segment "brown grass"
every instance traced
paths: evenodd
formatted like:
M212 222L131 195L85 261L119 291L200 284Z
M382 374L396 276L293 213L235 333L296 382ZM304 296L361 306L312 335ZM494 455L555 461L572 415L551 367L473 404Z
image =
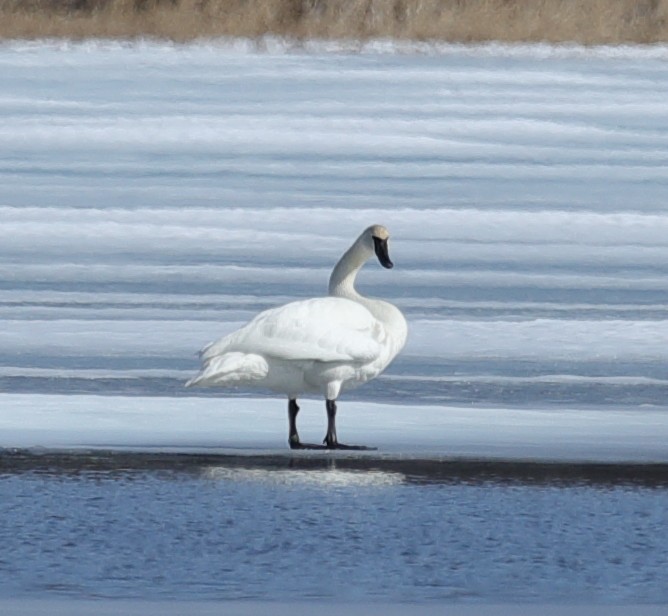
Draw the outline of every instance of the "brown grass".
M218 36L255 37L270 35L293 38L348 39L392 38L403 40L477 42L494 40L512 42L575 42L588 45L604 44L668 42L668 0L0 0L0 39L26 39L50 37L83 38L126 38L153 37L181 41Z

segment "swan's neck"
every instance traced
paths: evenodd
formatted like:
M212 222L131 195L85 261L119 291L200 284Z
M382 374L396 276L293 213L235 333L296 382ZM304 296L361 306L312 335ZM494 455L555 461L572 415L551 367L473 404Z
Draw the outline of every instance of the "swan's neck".
M373 255L373 251L366 249L360 237L341 258L332 272L329 283L329 295L352 300L366 307L374 317L384 324L392 341L388 348L390 359L402 348L405 342L407 333L407 325L404 317L400 310L388 302L378 299L366 297L358 293L355 287L355 281L359 271L367 260Z
M346 298L356 301L365 300L355 289L355 281L358 273L364 264L372 254L367 252L362 245L358 239L344 254L333 269L329 282L329 296Z

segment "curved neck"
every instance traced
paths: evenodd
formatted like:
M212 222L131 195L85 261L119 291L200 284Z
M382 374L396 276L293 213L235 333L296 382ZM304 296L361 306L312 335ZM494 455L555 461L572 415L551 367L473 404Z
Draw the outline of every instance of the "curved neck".
M360 237L343 255L334 268L330 277L328 291L330 296L341 297L358 301L363 298L356 290L354 284L359 271L372 254L364 248Z
M329 282L329 295L352 300L366 307L377 320L387 327L386 331L391 342L388 348L387 362L391 361L392 357L402 348L405 342L407 333L407 327L405 319L399 309L387 302L381 300L363 296L357 292L354 285L358 272L364 264L374 253L373 249L365 246L362 235L344 254L333 269Z

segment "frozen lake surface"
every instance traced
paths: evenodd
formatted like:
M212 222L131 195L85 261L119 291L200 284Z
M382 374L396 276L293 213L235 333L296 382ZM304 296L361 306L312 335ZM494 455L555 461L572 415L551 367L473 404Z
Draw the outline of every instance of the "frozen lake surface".
M406 47L378 44L361 51L310 44L299 50L270 40L262 51L244 43L173 46L155 43L3 44L0 48L0 504L1 516L0 599L76 598L301 601L668 603L667 570L668 358L668 48ZM341 439L380 447L368 457L288 454L286 403L263 392L184 390L183 383L197 370L196 350L272 305L325 293L331 265L365 226L379 222L391 229L392 272L370 263L360 275L360 290L389 299L405 312L410 325L408 347L383 376L341 398L339 427ZM325 435L323 402L305 399L300 421L310 441Z

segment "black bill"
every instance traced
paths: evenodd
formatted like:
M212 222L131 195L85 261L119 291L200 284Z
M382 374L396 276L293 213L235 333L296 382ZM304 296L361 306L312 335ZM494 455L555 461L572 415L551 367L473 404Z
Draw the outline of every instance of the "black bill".
M388 239L381 239L375 236L373 236L374 243L375 247L375 253L378 259L382 266L389 269L393 267L393 263L389 257L388 246Z

